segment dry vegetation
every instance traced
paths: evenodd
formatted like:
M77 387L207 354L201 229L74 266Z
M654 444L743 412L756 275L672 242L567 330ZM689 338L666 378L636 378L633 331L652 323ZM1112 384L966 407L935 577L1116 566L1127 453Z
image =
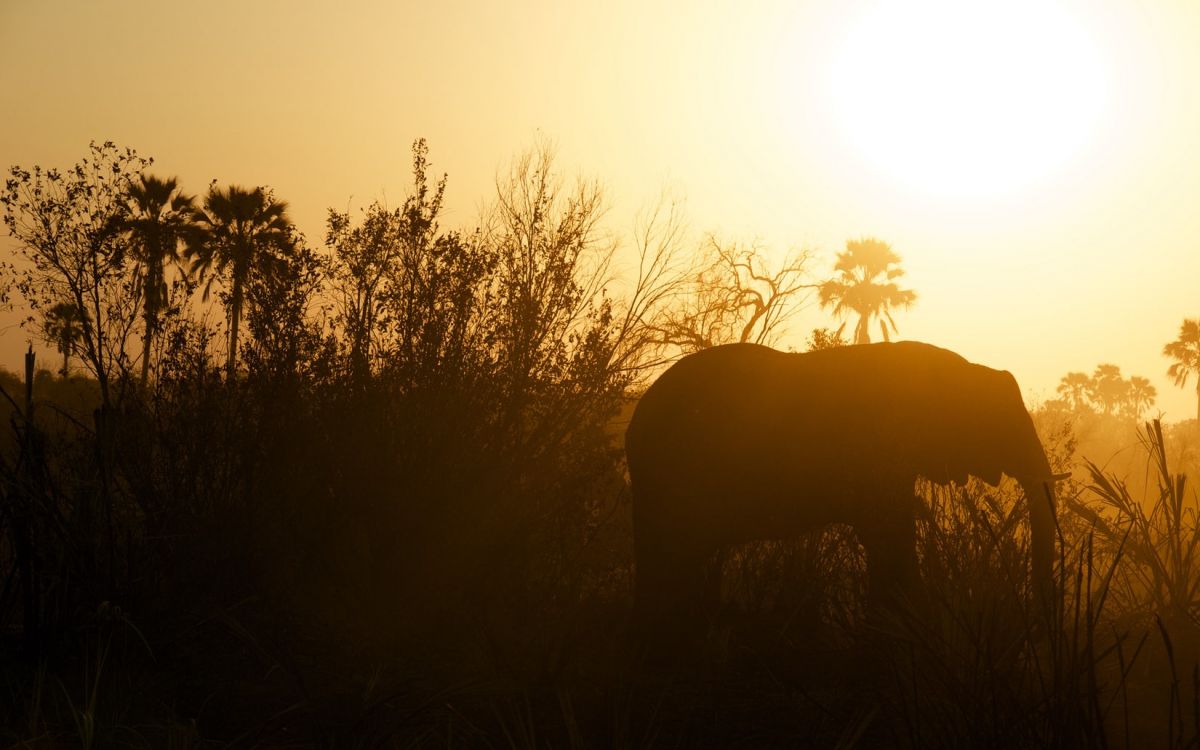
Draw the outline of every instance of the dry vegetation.
M1194 747L1200 739L1200 504L1182 473L1194 476L1196 425L1139 427L1129 418L1045 408L1035 415L1056 470L1074 471L1059 502L1058 594L1052 613L1038 612L1028 581L1027 529L1021 504L1005 488L920 486L919 552L927 596L908 616L866 617L862 555L851 530L839 527L792 542L765 542L729 551L703 646L682 663L648 667L627 638L633 568L629 500L614 426L632 391L691 334L772 336L795 297L771 301L770 290L800 290L797 260L773 275L744 250L713 243L702 277L678 264L679 231L664 213L637 234L642 267L625 298L608 292L615 247L598 229L595 187L561 188L540 153L517 162L487 223L476 233L445 232L436 225L444 183L429 182L419 144L413 196L398 210L373 205L359 217L331 214L326 255L290 244L245 285L245 343L228 369L220 330L190 297L195 283L180 278L169 303L148 316L130 265L111 255L104 297L85 282L66 288L96 301L82 335L99 342L85 359L105 377L36 375L28 403L20 377L2 377L7 430L0 451L0 745L15 747L765 747ZM737 287L740 269L767 292L674 303L701 277ZM114 346L154 319L148 378L135 354ZM38 287L36 276L14 276L35 294L33 312L50 310L62 288ZM84 250L109 252L106 226ZM841 344L825 330L812 345Z

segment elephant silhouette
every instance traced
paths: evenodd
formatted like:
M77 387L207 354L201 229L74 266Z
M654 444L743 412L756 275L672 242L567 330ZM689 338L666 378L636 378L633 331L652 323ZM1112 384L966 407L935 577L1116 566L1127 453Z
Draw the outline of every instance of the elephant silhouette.
M734 344L707 349L680 359L654 382L637 404L625 435L632 494L636 566L635 621L643 630L667 623L694 622L704 600L706 567L716 551L749 541L788 538L831 523L851 524L867 554L868 593L876 605L917 584L914 484L919 476L936 483L965 482L970 475L996 486L1005 474L1021 484L1030 508L1032 573L1038 590L1048 591L1054 555L1053 473L1012 374L975 364L948 350L913 341L850 346L807 353L786 353L755 344Z

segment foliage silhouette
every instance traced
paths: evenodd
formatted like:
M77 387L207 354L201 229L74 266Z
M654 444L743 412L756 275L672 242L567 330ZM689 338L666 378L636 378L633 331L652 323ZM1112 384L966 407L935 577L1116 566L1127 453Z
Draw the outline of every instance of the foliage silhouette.
M1141 420L1144 413L1153 406L1157 395L1157 390L1146 377L1139 376L1131 376L1128 380L1129 386L1125 393L1126 411L1135 421Z
M1121 402L1125 400L1129 385L1122 379L1119 367L1112 364L1102 364L1097 366L1090 382L1089 395L1093 401L1099 405L1105 414L1109 414L1116 410Z
M1145 377L1133 376L1127 379L1123 378L1119 366L1112 364L1100 364L1091 376L1078 372L1069 372L1061 378L1056 390L1060 397L1055 406L1067 409L1078 414L1089 412L1098 412L1105 416L1117 416L1128 422L1137 423L1145 412L1154 405L1158 390Z
M1175 360L1168 369L1168 375L1173 378L1176 386L1184 388L1190 375L1196 375L1197 409L1197 420L1200 425L1200 320L1185 319L1181 325L1180 332L1176 340L1165 345L1162 354Z
M1091 379L1086 373L1078 372L1068 372L1060 381L1057 391L1067 402L1072 409L1082 409L1088 407L1087 395L1091 389Z
M327 220L326 246L332 250L335 258L332 282L338 307L338 320L349 340L350 358L357 379L366 379L370 374L371 361L380 353L379 329L386 326L385 309L387 291L396 273L405 216L404 211L390 211L377 202L367 209L360 226L352 226L350 215L331 210Z
M1151 611L1175 624L1189 623L1200 626L1200 508L1193 492L1189 503L1185 475L1172 472L1167 459L1167 450L1161 423L1155 420L1144 425L1137 435L1150 460L1156 491L1149 504L1133 495L1126 480L1105 471L1092 461L1085 462L1091 481L1089 490L1104 505L1117 512L1111 523L1085 507L1078 509L1092 519L1097 529L1109 544L1121 546L1131 563L1130 569L1134 574L1118 592L1126 607Z
M822 307L832 307L835 316L845 317L853 312L859 316L854 335L854 344L870 343L870 325L873 318L878 319L881 335L884 341L890 341L890 332L896 332L897 328L891 313L893 308L909 309L917 301L916 293L911 290L900 289L894 281L905 274L898 264L901 259L886 242L873 238L863 238L848 241L844 252L838 254L834 269L836 276L819 286L819 300Z
M181 192L175 178L160 178L143 174L128 187L130 211L122 226L129 234L130 249L138 267L137 276L138 290L142 298L143 344L141 379L144 384L148 377L153 341L161 326L160 318L168 303L169 292L166 274L166 266L182 263L182 252L187 242L196 242L195 207L194 198Z
M848 345L850 343L844 339L840 331L832 331L827 328L817 328L812 331L807 343L807 351L812 352L835 348Z
M120 233L128 214L127 194L132 182L150 162L129 149L120 149L108 142L98 145L92 142L89 155L68 171L12 168L0 201L4 208L4 221L17 245L17 262L5 266L4 292L6 298L15 289L33 314L66 302L81 311L80 359L97 379L105 406L113 402L112 381L128 370L126 342L132 333L139 313L139 288L128 272L129 251Z
M252 279L273 274L281 260L292 248L294 240L291 222L287 214L287 203L276 200L265 188L248 189L233 185L223 190L213 184L205 197L201 208L193 215L198 231L192 235L188 253L192 260L192 269L205 284L206 298L214 279L219 277L229 286L226 304L229 321L227 375L232 378L237 366L238 340L246 287Z
M69 374L70 357L83 334L81 322L82 313L78 307L69 302L60 302L46 310L43 317L42 333L48 341L54 344L58 352L63 355L63 363L60 375L65 379Z

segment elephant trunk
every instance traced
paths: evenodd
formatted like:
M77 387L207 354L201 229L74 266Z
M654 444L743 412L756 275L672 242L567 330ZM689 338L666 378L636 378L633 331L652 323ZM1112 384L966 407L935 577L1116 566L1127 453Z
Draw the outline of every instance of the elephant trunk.
M1005 472L1020 484L1027 500L1030 523L1032 582L1035 590L1044 602L1052 601L1047 597L1054 592L1053 573L1057 534L1055 484L1062 477L1054 473L1032 420L1021 405L1024 420L1010 440Z
M1054 590L1053 572L1056 546L1057 531L1055 483L1064 476L1054 474L1046 457L1044 450L1035 435L1031 450L1034 454L1026 465L1030 467L1029 471L1018 478L1028 502L1031 536L1031 571L1034 590L1043 603L1050 604Z
M1052 592L1056 534L1054 477L1048 474L1043 477L1026 478L1019 481L1028 501L1031 532L1032 575L1035 588L1042 595Z

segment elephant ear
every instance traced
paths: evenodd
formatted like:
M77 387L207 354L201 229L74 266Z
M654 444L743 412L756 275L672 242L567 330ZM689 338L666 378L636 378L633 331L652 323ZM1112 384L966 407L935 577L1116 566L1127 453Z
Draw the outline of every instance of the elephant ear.
M997 421L1013 431L1007 438L1009 449L1005 471L1015 478L1038 483L1053 482L1055 478L1031 415L1026 406L1015 378L1008 371L1000 371L1000 375L1005 382L1008 401L1002 404Z
M962 433L957 444L959 463L963 470L993 486L999 485L1002 479L1006 448L1013 436L1011 396L1017 389L1010 375L977 364L968 364L962 388L958 391ZM1023 412L1023 407L1015 416L1019 418Z
M939 431L931 442L939 455L933 457L935 473L942 475L931 479L964 483L971 475L996 487L1005 474L1016 477L1016 473L1025 473L1032 460L1036 464L1036 455L1029 450L1029 438L1033 436L1038 453L1040 448L1015 380L1010 373L963 361L960 365L942 367L932 379L937 391L933 412L940 418ZM941 457L941 471L936 471L936 461Z

